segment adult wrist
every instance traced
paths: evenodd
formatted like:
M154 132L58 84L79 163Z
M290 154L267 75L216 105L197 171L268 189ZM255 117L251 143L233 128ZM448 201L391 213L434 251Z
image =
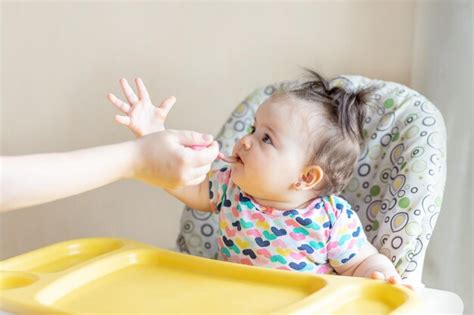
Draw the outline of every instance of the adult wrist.
M138 177L143 167L144 162L143 161L143 153L141 147L141 138L134 141L129 141L124 143L126 150L127 154L124 154L128 157L123 178L125 179L130 179Z

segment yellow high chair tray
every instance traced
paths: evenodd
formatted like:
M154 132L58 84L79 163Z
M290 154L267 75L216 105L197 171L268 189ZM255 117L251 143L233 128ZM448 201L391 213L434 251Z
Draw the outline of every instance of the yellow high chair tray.
M26 314L143 313L244 313L248 314L281 313L315 314L320 313L373 313L380 314L412 312L417 308L417 299L413 292L403 287L391 285L381 281L360 278L300 273L261 268L212 260L178 253L127 240L106 238L90 238L59 243L15 257L0 262L0 310L8 312Z

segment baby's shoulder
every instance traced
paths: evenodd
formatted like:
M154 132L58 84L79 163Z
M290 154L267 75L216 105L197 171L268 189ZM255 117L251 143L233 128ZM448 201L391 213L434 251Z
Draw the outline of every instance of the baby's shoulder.
M218 192L224 195L238 195L241 191L239 187L233 183L231 176L231 169L228 167L224 167L220 168L209 170L208 176L209 182L209 190L212 192Z
M234 186L231 177L231 169L228 167L223 167L221 168L213 169L209 171L208 175L209 181L210 181L212 186L216 189L221 188L226 191L228 187L233 186Z
M320 198L323 200L324 204L324 208L330 217L332 217L335 219L339 218L341 214L348 211L352 212L350 203L349 202L340 196L336 195L330 195Z
M208 175L210 178L223 179L228 179L230 178L231 170L229 167L223 167L219 168L211 169L208 174Z

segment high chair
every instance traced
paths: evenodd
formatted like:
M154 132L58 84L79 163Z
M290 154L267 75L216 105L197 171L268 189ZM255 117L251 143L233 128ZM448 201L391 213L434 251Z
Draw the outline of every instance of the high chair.
M331 80L330 85L342 87L350 91L356 91L368 87L374 87L363 129L365 140L353 177L341 194L352 206L359 216L368 238L379 251L390 259L403 278L415 282L421 282L424 258L429 241L440 211L446 177L446 131L442 115L432 103L414 90L397 83L370 79L360 76L344 75ZM177 243L180 251L203 257L216 258L217 254L216 232L217 224L217 215L186 208L181 217L180 232ZM284 90L296 85L298 81L275 83L259 89L252 93L233 111L217 137L222 152L229 156L236 141L248 133L258 107L275 92ZM219 168L224 165L222 161L216 159L212 168Z

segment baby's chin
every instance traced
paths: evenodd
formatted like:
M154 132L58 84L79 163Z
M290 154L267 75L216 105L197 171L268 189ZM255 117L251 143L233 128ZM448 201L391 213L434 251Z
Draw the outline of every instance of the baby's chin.
M234 179L234 178L236 179L242 176L244 172L244 165L240 163L233 163L229 165L232 172L231 174L231 178Z
M259 198L268 199L266 195L267 192L263 191L257 187L255 185L254 181L248 182L250 181L245 180L245 178L242 178L238 175L234 177L233 172L231 175L231 179L234 184L239 187L240 191L253 198Z
M244 178L243 177L242 170L237 168L233 165L232 166L231 179L233 183L239 187L240 189L246 193L250 194L252 193L248 191L249 185L245 185L247 184Z
M239 186L240 181L240 177L241 177L239 173L240 170L239 169L238 171L234 165L231 165L231 175L230 177L233 183Z

